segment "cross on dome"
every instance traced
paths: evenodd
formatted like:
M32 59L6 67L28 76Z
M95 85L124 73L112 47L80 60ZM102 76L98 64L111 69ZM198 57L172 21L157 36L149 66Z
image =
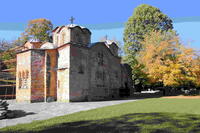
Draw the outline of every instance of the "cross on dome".
M75 19L72 15L70 19L69 19L71 24L73 24L73 23Z

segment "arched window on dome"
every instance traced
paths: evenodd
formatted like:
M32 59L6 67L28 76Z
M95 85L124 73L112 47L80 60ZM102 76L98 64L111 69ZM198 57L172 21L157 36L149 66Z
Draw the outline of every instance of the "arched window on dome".
M65 40L66 36L65 32L62 33L62 39L61 37L62 41L61 39L61 45L64 44L65 44Z

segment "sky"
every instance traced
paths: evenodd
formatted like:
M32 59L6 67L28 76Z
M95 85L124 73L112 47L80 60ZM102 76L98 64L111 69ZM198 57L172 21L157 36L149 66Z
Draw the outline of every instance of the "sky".
M65 24L69 23L69 17L74 16L76 20L74 21L78 24L93 24L100 23L121 22L125 22L132 13L134 8L141 4L149 4L158 8L164 13L168 15L168 16L172 18L194 16L200 16L200 7L199 9L200 1L198 0L1 0L0 17L0 22L8 22L25 23L31 19L40 18L46 18L51 20L55 24Z
M123 26L115 28L110 28L113 24L126 22L133 12L134 8L141 4L148 4L156 7L160 9L163 13L167 15L172 19L187 18L185 19L179 19L182 20L174 24L174 28L180 35L184 41L191 41L195 48L200 48L200 10L199 6L200 4L200 0L7 0L1 1L0 16L0 38L5 38L10 40L14 39L19 36L22 31L23 33L23 26L20 24L27 24L28 20L39 18L45 18L51 20L54 25L61 25L70 24L69 19L72 15L75 19L75 23L81 25L93 25L98 24L103 26L107 25L107 29L91 29L93 34L92 40L97 41L101 37L105 35L116 38L121 41L123 41ZM189 22L185 22L188 18L192 18ZM9 24L13 25L8 27ZM7 28L5 25L7 23ZM199 19L192 19L197 18Z

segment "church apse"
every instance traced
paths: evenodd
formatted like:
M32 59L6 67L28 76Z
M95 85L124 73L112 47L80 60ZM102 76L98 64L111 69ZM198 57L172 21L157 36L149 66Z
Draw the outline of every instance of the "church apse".
M44 85L45 79L44 81L45 75L44 77L45 71L45 51L36 49L35 50L31 49L30 50L22 51L22 52L17 54L17 77L16 82L17 80L16 95L16 100L20 102L35 102L44 101Z
M27 51L27 52L17 54L17 60L18 60L17 64L16 81L16 98L17 102L30 102L31 96L31 66L30 57L31 59L31 51Z

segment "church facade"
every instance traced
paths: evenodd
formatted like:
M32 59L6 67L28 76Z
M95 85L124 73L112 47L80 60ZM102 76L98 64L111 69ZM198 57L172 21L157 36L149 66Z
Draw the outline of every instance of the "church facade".
M122 96L126 91L131 95L133 92L130 67L126 64L121 64L121 59L118 55L118 47L115 43L110 41L91 43L91 33L89 29L77 25L71 24L69 25L56 27L52 32L53 39L53 43L48 42L42 43L44 42L30 41L25 43L22 51L17 54L16 90L16 100L19 102L34 102L57 101L61 102L82 101L102 100L116 98Z

